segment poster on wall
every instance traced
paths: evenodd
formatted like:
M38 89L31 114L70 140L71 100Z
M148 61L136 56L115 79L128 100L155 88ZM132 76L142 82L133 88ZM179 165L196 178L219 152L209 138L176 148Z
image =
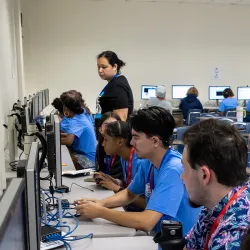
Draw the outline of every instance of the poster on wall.
M220 80L221 79L220 72L219 68L216 67L214 70L213 74L213 78L211 79L216 80Z

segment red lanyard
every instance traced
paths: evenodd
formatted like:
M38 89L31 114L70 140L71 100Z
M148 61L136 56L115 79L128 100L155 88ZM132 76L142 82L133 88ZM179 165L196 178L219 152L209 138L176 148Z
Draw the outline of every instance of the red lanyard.
M111 157L113 158L112 159L110 164L109 158L110 157L106 156L106 168L105 173L108 174L109 174L110 168L113 166L115 158L116 158L116 155L115 155Z
M130 183L132 179L132 160L134 152L134 148L132 147L130 151L130 154L128 164L127 175L126 186L127 188Z
M150 191L152 195L152 192L154 188L154 175L153 177L154 173L154 167L155 166L151 165L150 173L149 177Z
M224 216L228 209L232 204L238 197L247 187L248 186L245 186L241 188L238 192L234 194L226 205L220 213L216 220L215 221L211 229L211 231L208 237L204 250L208 250L208 245L212 235L214 233L218 226L220 222Z

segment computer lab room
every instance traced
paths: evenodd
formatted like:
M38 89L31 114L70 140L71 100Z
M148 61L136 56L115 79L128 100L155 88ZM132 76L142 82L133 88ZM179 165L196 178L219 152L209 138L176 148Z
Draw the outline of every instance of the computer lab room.
M250 53L250 0L22 0L0 0L0 229L0 250L45 250L50 249L127 250L250 250L250 244Z

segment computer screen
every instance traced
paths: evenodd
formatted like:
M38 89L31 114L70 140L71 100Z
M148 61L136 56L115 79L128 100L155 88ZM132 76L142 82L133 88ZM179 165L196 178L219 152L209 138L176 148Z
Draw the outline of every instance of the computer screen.
M39 146L38 142L32 142L26 168L26 197L27 201L28 219L28 236L29 242L28 242L30 250L36 249L40 250L41 228L41 210L40 193L40 189L39 166Z
M60 120L58 116L59 115L54 115L54 127L55 145L56 163L56 167L55 176L56 186L62 186L62 169L61 152L61 145L60 128Z
M39 112L40 114L39 109L39 98L37 93L32 99L33 113L33 119L35 119L35 117L39 116Z
M13 250L26 250L28 249L27 245L28 237L26 225L25 197L25 183L23 178L15 178L11 180L11 181L4 195L1 200L0 205L0 249Z
M194 87L194 85L172 85L172 99L181 99L185 97L186 97L188 90L192 87Z
M156 97L156 87L158 86L150 85L142 85L141 88L141 99L147 100L151 98L152 97Z
M209 100L220 100L224 99L223 95L223 91L227 88L230 88L230 86L209 86Z
M38 113L39 113L44 109L43 98L43 91L40 91L38 94L39 105L38 106Z
M237 90L237 96L238 100L250 100L250 87L238 87Z
M46 89L44 90L45 94L45 106L46 108L49 104L49 89Z

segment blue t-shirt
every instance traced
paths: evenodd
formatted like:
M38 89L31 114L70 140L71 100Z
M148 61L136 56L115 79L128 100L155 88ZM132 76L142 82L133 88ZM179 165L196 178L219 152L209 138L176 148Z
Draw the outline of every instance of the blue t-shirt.
M231 97L224 99L221 103L219 107L219 111L222 112L223 112L228 109L236 108L238 105L238 100L235 98L229 98Z
M188 200L188 195L184 186L184 184L180 177L183 171L183 167L181 161L181 154L173 149L169 149L166 153L162 161L160 168L153 167L153 188L152 195L148 188L152 163L148 160L142 163L138 172L131 183L128 188L130 192L138 195L141 194L145 194L147 203L146 210L152 210L164 214L152 230L157 233L161 230L161 220L175 220L181 222L183 227L183 235L185 236L198 220L198 217L201 210L200 208L195 209L190 207Z
M96 139L95 135L94 128L87 118L84 114L78 114L71 118L64 117L61 122L61 130L65 133L72 134L76 135L73 143L71 146L73 151L79 154L83 154L85 156L90 160L94 162L95 161L96 145Z
M84 112L83 114L84 114L89 121L93 126L94 128L94 119L92 115L93 114L87 114L86 110L83 108Z
M132 158L132 180L133 180L140 167L140 164L145 161L146 161L148 160L138 158L138 157L134 151ZM124 184L128 183L127 182L128 170L128 161L123 160L125 159L120 158L121 163L123 171L124 180Z

